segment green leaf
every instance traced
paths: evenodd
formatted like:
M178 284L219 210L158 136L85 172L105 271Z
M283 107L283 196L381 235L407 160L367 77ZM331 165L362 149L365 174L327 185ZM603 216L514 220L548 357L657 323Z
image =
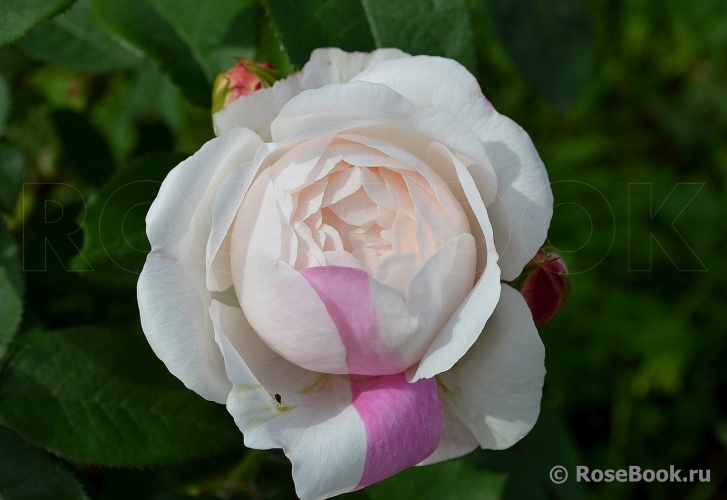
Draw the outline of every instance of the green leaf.
M90 14L90 0L79 0L70 10L35 27L19 44L24 51L32 57L82 71L105 72L129 68L141 64L141 59L112 39L93 23Z
M110 466L148 466L195 459L242 444L242 436L224 406L206 401L182 385L154 355L144 337L132 331L111 331L94 328L75 328L49 332L40 332L20 338L0 375L0 417L26 439L73 461Z
M7 120L9 115L10 107L10 90L4 78L0 75L0 138L5 134L5 129Z
M90 113L91 120L103 133L112 151L117 164L126 165L131 155L138 157L146 153L172 149L161 144L151 144L144 136L144 128L150 124L165 125L172 132L173 150L188 154L194 153L206 142L214 137L209 110L192 105L170 81L152 65L138 72L130 79L124 75L117 75L110 79L108 90L103 98L95 102Z
M80 254L72 262L72 267L77 270L88 269L88 263L93 270L82 275L95 283L116 286L135 286L150 247L146 234L145 216L151 203L155 198L161 183L171 169L184 159L182 155L166 154L157 154L135 162L119 172L104 186L88 204L85 214L81 216L84 239L84 244Z
M8 346L16 332L22 316L22 298L24 294L24 284L22 274L22 266L18 249L6 227L4 222L0 221L0 359L5 353Z
M20 149L12 145L0 145L0 210L6 212L13 212L18 194L21 188L26 168L26 159Z
M494 30L523 77L562 113L568 110L589 78L593 62L594 50L593 28L589 4L580 0L483 0L489 8Z
M504 475L486 471L477 470L469 466L462 460L451 460L432 465L409 468L388 479L370 486L363 490L371 500L385 500L393 498L404 500L457 500L461 499L476 500L500 500L505 480Z
M113 33L121 37L144 53L164 71L180 89L190 101L200 106L209 107L211 103L211 86L205 73L206 65L190 48L163 16L147 0L93 0L91 10L93 16L97 22Z
M0 495L3 500L83 500L87 498L82 487L73 476L54 459L25 442L11 431L0 428Z
M75 1L73 0L0 0L0 46L20 37L28 30L41 21L50 17L68 7Z
M412 54L438 55L456 59L470 69L474 70L475 60L472 29L470 25L466 0L318 0L303 2L292 0L269 0L268 7L271 15L275 21L292 63L301 66L307 61L313 48L329 46L349 51L370 51L378 47L396 47Z
M205 71L208 80L212 81L220 70L226 70L234 64L234 57L251 55L255 41L255 9L250 8L257 2L250 0L206 0L202 3L198 0L147 0L171 25L188 46ZM236 20L235 33L229 33L232 22Z
M284 77L296 72L296 67L291 63L289 55L282 43L280 34L269 13L269 9L265 8L261 8L258 13L259 19L259 34L253 59L260 61L266 61L272 64Z
M20 251L12 237L6 228L4 222L0 222L0 267L5 268L5 273L13 288L22 296L25 292L25 286L23 282L23 264L20 258Z
M395 47L414 55L421 54L443 56L457 60L470 70L474 71L475 57L472 28L470 24L467 0L361 0L377 47Z
M22 314L22 300L20 295L11 283L5 269L0 266L0 358L4 355L19 325Z
M268 0L267 5L270 14L276 24L282 41L288 52L291 63L301 66L307 62L313 49L320 47L338 47L347 51L372 51L376 46L362 4L360 0L311 0L307 1L291 0Z

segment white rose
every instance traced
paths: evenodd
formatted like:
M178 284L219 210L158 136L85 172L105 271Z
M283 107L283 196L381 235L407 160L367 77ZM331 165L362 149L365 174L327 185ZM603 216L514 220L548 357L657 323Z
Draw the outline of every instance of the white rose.
M512 281L543 243L553 209L547 173L528 135L511 120L497 113L483 95L474 77L456 61L436 57L412 56L390 48L367 54L320 48L301 72L233 102L213 116L217 136L169 174L148 214L147 231L152 247L137 287L143 329L155 352L188 387L208 399L227 404L249 448L282 448L291 461L297 493L302 499L324 498L363 487L418 463L431 463L462 455L478 447L500 449L512 445L530 431L538 416L544 373L544 350L524 299L501 280Z

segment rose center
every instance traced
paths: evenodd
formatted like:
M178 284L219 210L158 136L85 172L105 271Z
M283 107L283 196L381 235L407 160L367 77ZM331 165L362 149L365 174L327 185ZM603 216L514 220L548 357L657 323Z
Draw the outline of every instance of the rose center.
M442 203L454 199L445 183L430 169L416 168L374 149L348 141L337 140L333 143L312 169L294 174L295 166L291 166L289 158L284 157L269 168L269 175L279 202L284 250L280 259L299 271L313 267L332 266L352 267L363 270L374 278L403 292L412 277L437 250L460 235L469 232L467 219L458 203ZM301 182L303 174L308 178Z

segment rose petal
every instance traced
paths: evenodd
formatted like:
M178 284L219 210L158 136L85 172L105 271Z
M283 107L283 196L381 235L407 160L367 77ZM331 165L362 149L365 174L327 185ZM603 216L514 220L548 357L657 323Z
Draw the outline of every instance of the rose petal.
M405 177L405 181L409 190L412 200L415 204L417 216L417 224L426 224L433 233L436 240L440 245L451 240L461 233L452 220L434 196L422 188L415 182L409 181L409 177ZM465 232L469 232L469 226Z
M324 254L326 258L326 265L330 266L349 267L363 270L363 264L350 253L345 251L326 251Z
M216 187L232 169L250 160L261 143L260 138L253 132L243 129L233 129L229 133L208 142L194 155L173 169L164 181L146 217L147 233L152 248L138 282L137 289L142 327L153 350L172 373L184 382L186 386L208 399L223 403L231 386L225 374L219 350L212 341L212 327L205 312L211 300L211 294L205 287L205 255L207 239L210 231L210 215Z
M404 294L411 279L421 268L423 264L417 253L393 253L381 259L374 273L374 278L378 281L387 285L399 291Z
M476 257L476 248L474 239L471 234L462 234L439 249L422 267L412 278L407 288L406 295L407 305L413 310L418 312L419 317L423 319L425 324L432 325L433 333L441 335L442 329L472 290L475 273ZM420 356L425 354L420 352Z
M346 52L338 48L320 48L313 51L310 58L301 71L301 81L306 89L313 89L336 83L346 83L363 70L389 60L397 60L412 57L398 49L390 48L378 49L370 53L358 52Z
M208 241L206 258L207 266L207 286L211 291L224 291L232 285L230 264L231 254L229 233L234 219L255 175L261 170L283 158L293 150L298 153L297 164L300 168L314 169L321 155L333 138L333 133L324 134L314 140L300 146L295 138L278 144L264 144L260 146L251 162L234 170L222 181L217 189L212 214L212 230ZM291 230L281 261L295 260L292 256L297 254L297 243L294 239ZM287 205L289 212L294 209L291 196ZM294 175L289 175L286 180L290 183L295 182ZM279 197L286 198L286 193L280 193Z
M391 375L401 372L419 360L472 287L475 265L475 244L471 235L465 233L439 249L411 279L404 294L371 278L365 271L343 267L315 267L302 270L301 275L309 282L324 304L334 323L345 347L348 373L364 375Z
M389 476L419 462L431 454L439 442L442 423L441 405L434 380L423 380L416 384L408 384L402 374L371 379L325 375L307 371L286 361L258 338L239 309L228 307L214 301L210 309L215 329L215 338L223 353L227 372L234 385L227 402L228 409L243 432L246 446L259 449L282 448L292 464L297 495L303 500L325 498L360 488Z
M272 137L276 142L306 129L342 121L357 120L375 120L388 124L390 129L379 127L378 134L385 135L379 138L396 142L396 134L403 134L401 138L418 132L420 140L427 138L441 142L451 149L473 159L481 168L471 170L479 182L493 191L497 188L497 180L484 148L474 131L447 112L431 108L417 107L399 93L384 85L360 81L355 81L347 84L332 84L300 94L286 104L271 125ZM494 199L494 193L483 192L483 197L489 196ZM371 129L364 135L376 132Z
M273 180L277 198L283 215L289 224L295 208L293 201L293 194L322 179L325 161L322 156L329 146L334 137L332 134L325 134L318 137L301 142L292 146L276 161L271 166L269 176Z
M379 209L385 209L390 212L397 209L397 205L389 194L386 185L378 171L378 168L361 168L361 177L362 185L368 195L376 204Z
M365 426L367 438L367 448L364 472L356 488L359 489L384 479L404 469L414 465L432 454L441 438L442 422L442 408L435 379L423 379L414 384L409 384L403 374L359 380L352 376L353 403Z
M416 105L435 108L449 112L474 130L484 145L497 177L497 199L492 206L486 201L491 219L502 270L502 278L509 281L515 279L545 240L552 213L553 200L547 173L528 134L510 119L497 113L483 95L475 78L459 63L450 59L426 56L418 56L393 62L383 62L362 72L352 79L383 84L395 90ZM478 176L473 173L473 178L479 183ZM488 200L485 192L483 199Z
M545 373L543 345L526 304L519 292L503 283L500 301L478 341L452 369L438 376L443 400L450 399L455 412L461 421L471 432L483 449L504 449L514 444L531 430L538 417ZM445 419L445 426L452 425L450 420ZM451 443L444 443L439 446L449 447Z
M369 198L364 189L360 187L357 191L333 204L328 207L335 214L344 222L355 227L367 226L375 222L378 212L376 204Z
M469 231L469 225L459 205L467 201L463 199L458 201L451 191L453 185L458 183L457 175L450 162L449 168L441 168L436 164L430 165L397 145L374 137L369 137L346 132L339 134L340 138L365 145L380 152L387 157L392 158L397 162L393 163L389 160L390 169L396 170L404 177L392 176L388 169L379 169L379 173L383 180L387 178L390 180L395 179L398 184L407 179L412 180L421 186L429 190L433 190L435 194L448 216L462 233ZM385 184L390 191L397 188L389 183ZM400 185L398 189L404 192L408 191L405 185ZM402 203L400 195L397 199L398 204ZM428 150L432 143L427 143ZM406 197L411 204L410 197ZM413 204L411 210L413 214Z
M297 207L294 215L294 219L300 221L304 221L319 211L321 208L325 192L328 186L328 178L324 178L309 185L298 193L296 203Z
M408 365L394 343L385 341L380 328L387 325L379 323L380 315L372 296L376 289L370 281L369 275L363 270L345 267L325 266L305 269L299 272L309 283L324 304L335 325L346 350L346 361L349 373L364 375L388 375L402 372Z
M205 310L211 300L211 294L203 288L204 272L187 268L178 261L155 255L150 255L147 259L137 285L140 314L142 328L154 352L165 364L170 372L179 379L189 388L209 400L223 404L232 386L224 373L224 366L218 349L212 341L212 327ZM195 285L202 282L202 288Z
M266 142L271 142L270 125L284 104L305 89L297 73L285 79L276 81L272 87L260 89L249 95L240 97L213 115L213 123L215 134L220 136L237 127L247 128L254 131Z
M230 172L217 187L211 216L212 222L211 231L207 242L206 257L206 286L211 291L223 292L232 285L230 261L231 254L230 245L229 228L235 216L242 199L247 192L255 176L258 172L261 162L270 151L270 146L261 144L253 160L242 165Z
M484 143L498 176L499 187L497 200L489 207L496 246L501 257L502 278L508 282L517 278L525 266L545 241L553 211L553 197L547 172L528 134L519 126L505 116L496 113L478 129L478 134L485 139Z
M443 410L443 418L442 431L439 444L434 453L422 461L420 465L425 465L437 463L448 459L460 457L476 449L479 445L472 433L457 415L455 404L438 382L438 391Z
M403 177L390 169L382 168L379 172L390 196L396 203L398 210L397 217L405 215L413 221L415 217L415 206L407 187Z
M346 197L351 195L360 189L361 185L361 169L357 168L345 168L344 170L330 174L328 177L328 186L322 202L322 207L327 207L338 202ZM340 154L341 158L344 155Z
M243 127L253 130L266 142L272 141L270 126L284 104L304 90L318 88L331 83L344 83L361 71L371 66L387 60L411 57L398 49L380 49L370 53L348 53L336 48L324 48L314 50L309 61L300 72L278 81L272 87L260 89L249 95L240 97L212 116L215 134L219 136L236 127Z
M282 448L292 463L296 492L301 499L314 499L323 498L354 490L363 475L366 459L366 430L352 402L351 385L347 378L308 371L291 363L272 350L256 336L241 310L225 306L215 301L210 310L215 329L215 338L223 354L228 376L234 386L227 401L228 410L243 433L246 447L258 449ZM280 404L275 398L280 395Z
M456 61L446 58L422 55L400 60L388 62L384 61L357 74L352 80L383 84L399 93L417 106L440 109L449 112L470 127L477 125L487 113L493 111L492 105L485 99L478 83L474 77L466 68Z
M327 373L346 373L345 349L337 330L324 305L305 279L287 263L279 261L282 247L281 239L282 227L273 185L269 177L269 170L265 170L260 175L243 200L232 230L231 251L232 279L239 302L248 320L263 340L288 360L306 369Z
M459 177L459 184L469 204L465 211L476 219L470 221L478 248L477 253L478 259L484 256L484 262L477 260L477 271L481 273L475 285L433 342L418 365L407 370L407 375L411 382L424 378L430 378L451 368L467 351L475 342L496 306L499 296L499 285L500 271L497 263L498 257L493 240L492 232L487 211L467 168L447 149L440 145L432 148L432 152L437 152L443 160L447 159L453 166ZM482 235L479 239L476 230Z

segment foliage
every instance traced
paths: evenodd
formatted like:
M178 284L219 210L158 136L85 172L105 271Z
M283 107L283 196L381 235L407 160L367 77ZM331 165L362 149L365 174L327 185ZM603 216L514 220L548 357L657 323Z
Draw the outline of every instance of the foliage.
M720 0L591 0L515 0L263 0L0 0L0 231L0 426L0 495L9 498L294 498L289 462L277 451L247 451L225 408L202 400L169 374L141 336L134 286L148 247L144 232L144 216L166 172L213 136L209 112L212 80L241 56L270 61L285 74L303 65L315 47L331 46L364 51L391 45L412 53L456 58L476 75L489 101L529 131L548 169L557 201L549 240L563 255L573 276L569 307L541 333L547 352L543 412L533 432L507 452L478 451L455 461L412 469L344 498L667 499L724 497L727 471L727 315L726 217L727 163L727 4ZM638 465L643 469L711 469L711 483L575 483L575 465L606 470ZM567 466L572 479L555 486L547 475L554 465Z

